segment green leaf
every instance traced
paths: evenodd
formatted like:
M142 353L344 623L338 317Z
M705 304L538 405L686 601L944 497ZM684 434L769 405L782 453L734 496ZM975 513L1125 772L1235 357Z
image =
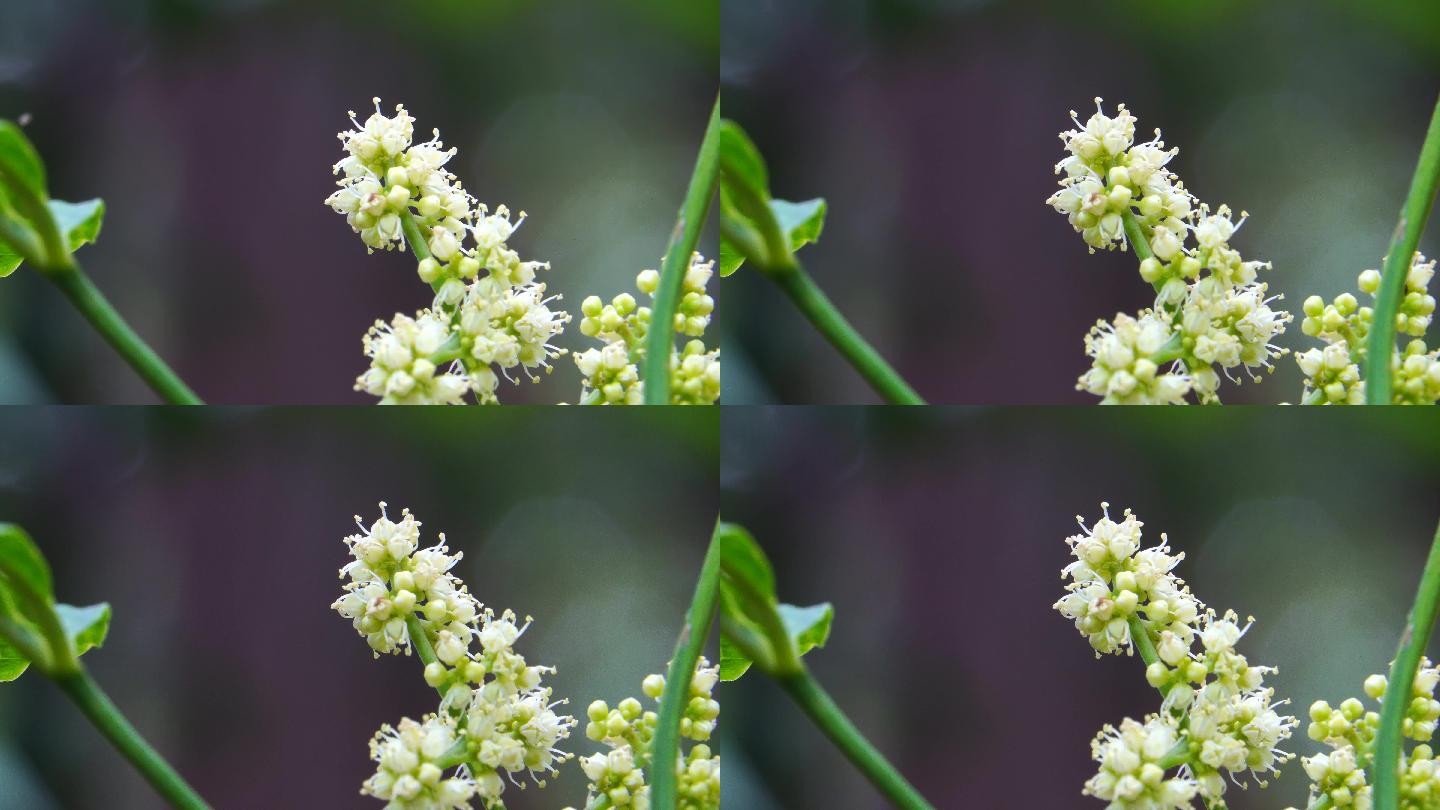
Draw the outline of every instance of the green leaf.
M817 241L823 228L828 206L822 197L806 201L796 202L774 199L769 203L782 230L787 237L792 252L811 242Z
M719 273L722 278L729 276L739 269L744 262L744 256L736 250L734 244L722 238L719 257ZM0 245L0 251L4 251L3 245ZM0 273L1 278L5 274Z
M834 612L831 603L822 603L807 607L801 607L788 604L778 604L778 610L798 656L802 656L811 650L818 647L823 648L829 637Z
M720 543L722 569L726 576L740 578L746 581L760 594L773 600L775 596L775 583L773 570L764 552L747 530L737 524L721 523L716 530Z
M72 253L85 244L95 241L100 231L105 211L105 205L102 199L97 198L77 203L54 200L49 201L49 207L59 231L65 237L69 249Z
M721 122L720 137L720 161L729 183L746 187L768 199L769 185L768 175L764 161L755 145L739 125L729 119Z
M8 682L16 680L30 665L30 661L4 639L0 639L0 682Z
M4 278L13 273L23 261L21 256L10 248L6 243L0 240L0 278Z
M44 200L47 194L44 167L35 149L23 132L14 122L0 119L0 178L24 190L37 199Z
M31 592L37 597L48 602L53 600L53 593L50 569L44 557L25 531L14 524L0 523L0 571L13 587L22 588Z
M101 646L107 637L111 618L111 609L108 603L99 603L94 605L79 607L66 604L56 604L55 608L67 636L71 641L76 657L93 648Z
M719 677L722 682L728 682L736 680L747 672L753 663L733 642L722 636L719 671Z

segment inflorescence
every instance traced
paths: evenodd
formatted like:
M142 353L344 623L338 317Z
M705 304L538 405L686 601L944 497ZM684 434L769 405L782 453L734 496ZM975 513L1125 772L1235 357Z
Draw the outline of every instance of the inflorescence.
M607 305L597 296L589 296L582 303L581 333L603 342L604 346L575 353L574 359L583 377L581 401L610 405L643 403L644 392L638 369L644 360L652 308L639 305L630 293L620 293ZM714 300L705 290L713 274L715 263L694 252L686 272L674 321L674 332L691 338L680 351L671 351L671 404L714 404L720 397L720 349L707 350L702 338L713 314ZM637 276L636 285L640 292L653 298L661 277L656 270L646 269Z
M1259 269L1269 269L1269 262L1245 261L1229 243L1247 215L1236 220L1227 205L1212 209L1198 202L1168 166L1179 148L1166 148L1157 129L1153 140L1135 144L1135 118L1122 103L1113 117L1105 115L1096 98L1097 111L1083 124L1072 110L1076 128L1059 134L1069 155L1055 166L1062 187L1047 200L1080 234L1091 250L1123 248L1135 237L1146 244L1134 246L1138 254L1152 253L1140 262L1139 273L1158 292L1153 306L1133 316L1118 314L1112 322L1099 321L1084 340L1093 367L1080 377L1077 387L1100 397L1105 404L1181 404L1193 393L1200 402L1218 402L1219 371L1234 381L1233 370L1244 369L1253 379L1258 369L1272 369L1271 360L1284 352L1273 344L1292 317L1270 307L1280 296L1266 296L1267 285L1256 280Z
M556 747L567 738L576 720L554 711L567 701L554 701L541 679L554 668L531 665L512 648L531 623L520 624L510 610L497 614L481 605L451 571L462 555L448 552L443 533L435 546L419 548L419 523L406 509L398 522L390 519L382 502L381 517L367 528L359 521L361 533L344 538L354 559L340 570L346 592L332 607L351 622L375 653L408 653L419 644L433 651L435 660L424 667L424 679L442 695L438 710L417 721L407 718L394 727L383 725L369 746L378 770L362 786L362 793L387 801L396 810L446 810L469 807L477 797L487 810L499 810L507 781L523 786L515 777L529 775L540 787L571 755Z
M507 242L525 218L523 211L515 219L504 204L491 209L475 201L445 166L457 150L444 148L437 129L431 141L413 144L413 117L399 104L392 118L384 115L376 98L376 111L361 123L350 113L355 128L338 134L347 156L334 166L340 188L325 201L345 218L370 249L403 249L408 242L418 257L417 275L435 291L432 305L412 317L397 313L389 324L378 320L364 338L364 349L372 364L355 385L388 404L461 404L469 394L482 403L497 403L498 378L519 370L531 379L564 351L552 345L571 317L550 307L560 296L546 296L545 285L535 280L537 271L550 268L547 262L523 261Z
M1372 801L1370 775L1380 718L1378 708L1387 687L1387 677L1375 673L1364 680L1363 691L1377 703L1377 710L1367 711L1361 700L1351 697L1334 708L1322 699L1310 707L1308 733L1310 738L1329 747L1330 751L1301 759L1301 763L1311 782L1310 807L1327 798L1331 807L1369 810ZM1401 736L1417 743L1400 756L1399 807L1403 810L1421 810L1435 807L1440 798L1440 762L1436 761L1432 742L1440 715L1440 702L1435 699L1436 686L1440 681L1440 670L1423 658L1414 680L1412 694L1401 727Z
M371 367L357 379L355 389L377 396L382 404L462 404L470 397L481 404L497 404L500 376L514 382L518 373L538 382L537 372L551 372L550 361L567 352L553 345L571 319L535 276L550 263L524 260L507 243L526 217L500 205L493 210L477 202L445 167L457 150L442 145L437 129L429 142L413 143L413 119L401 104L390 117L384 115L376 98L376 111L362 123L350 112L354 128L338 134L347 156L335 165L339 188L325 202L342 215L371 251L411 248L417 257L417 275L434 290L431 305L412 316L397 312L389 322L376 321L362 341ZM581 331L605 344L573 356L583 376L581 401L587 404L638 404L644 400L641 374L650 310L623 293L606 306L594 295L584 301ZM705 290L714 268L697 253L691 258L675 317L675 332L693 338L670 354L671 404L714 404L720 390L719 349L708 350L701 339L715 305ZM636 280L641 291L652 295L659 284L659 273L646 269Z
M1084 786L1084 793L1106 801L1116 810L1161 810L1193 807L1198 796L1210 807L1223 806L1226 784L1249 772L1262 787L1266 778L1293 756L1280 750L1297 721L1276 711L1283 704L1263 682L1274 668L1252 665L1235 648L1254 620L1241 624L1233 611L1219 614L1205 606L1173 571L1185 555L1172 553L1163 534L1159 545L1142 549L1141 523L1128 509L1119 523L1110 518L1107 504L1102 504L1104 516L1088 529L1078 517L1083 533L1066 539L1076 559L1063 569L1067 593L1053 606L1084 635L1098 654L1130 654L1138 647L1147 661L1146 680L1164 695L1159 711L1139 721L1127 718L1117 727L1105 726L1092 743L1092 754L1100 769Z
M632 697L624 699L613 708L600 699L591 703L587 711L586 737L609 747L608 751L581 758L579 762L590 782L585 810L603 810L607 808L629 808L650 810L650 790L646 775L651 763L653 738L658 717L655 711L644 710L640 701ZM719 670L702 657L691 680L680 725L680 737L693 743L687 752L681 751L676 763L676 810L718 810L720 799L720 759L708 743L714 732L720 708L712 694L719 679ZM658 703L665 687L665 676L652 673L643 680L642 689L646 696Z
M1308 297L1303 306L1304 318L1300 326L1306 335L1324 340L1326 346L1296 353L1295 358L1304 375L1304 401L1311 404L1364 404L1365 386L1361 371L1368 353L1368 338L1374 318L1373 308L1360 306L1354 295L1344 292L1327 305L1319 295ZM1405 279L1405 290L1395 317L1397 333L1413 337L1403 349L1396 347L1391 358L1393 404L1433 404L1440 399L1440 349L1429 350L1423 338L1434 315L1435 299L1427 290L1435 271L1435 262L1416 252ZM1358 276L1358 287L1365 295L1375 296L1380 286L1381 272L1369 268Z

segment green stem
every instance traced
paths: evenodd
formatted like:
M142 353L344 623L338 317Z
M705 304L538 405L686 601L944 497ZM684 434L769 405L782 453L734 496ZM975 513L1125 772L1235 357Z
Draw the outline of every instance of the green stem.
M1390 670L1388 684L1382 700L1380 724L1377 734L1373 762L1374 807L1378 810L1394 810L1398 805L1399 766L1403 720L1409 707L1415 677L1440 611L1440 528L1437 529L1409 619Z
M137 335L73 259L71 265L42 273L45 277L52 281L101 335L168 404L198 405L204 404L161 358Z
M811 719L864 775L896 806L905 810L933 810L932 805L874 748L803 666L799 672L779 678L779 683Z
M720 544L717 537L712 537L677 646L669 666L661 699L653 744L650 775L653 806L658 810L670 810L676 806L677 792L676 764L679 756L680 723L688 700L694 672L708 636L718 605L717 595L720 563Z
M1132 641L1136 649L1147 668L1160 660L1146 629L1138 615L1132 615L1128 618L1128 625ZM1158 689L1163 696L1167 695L1171 685Z
M173 807L189 810L208 810L209 806L184 780L135 730L85 670L81 669L73 673L57 676L55 682L115 747Z
M1365 368L1366 404L1389 404L1392 400L1392 379L1391 360L1394 348L1396 314L1403 297L1405 281L1440 182L1440 101L1437 101L1404 205L1384 262L1380 289L1377 294Z
M653 298L650 331L647 337L647 350L643 372L645 405L662 405L670 403L670 362L674 347L674 318L692 255L713 198L718 180L718 138L720 115L720 102L718 96L704 134L684 200L661 266L659 283Z
M909 385L854 328L816 284L797 261L793 268L766 274L774 280L815 327L886 401L892 404L921 405L926 403Z
M1153 252L1145 235L1138 221L1135 217L1132 210L1127 207L1122 213L1122 221L1125 234L1128 241L1137 258L1141 262L1153 257ZM1158 282L1151 283L1158 294L1164 285Z

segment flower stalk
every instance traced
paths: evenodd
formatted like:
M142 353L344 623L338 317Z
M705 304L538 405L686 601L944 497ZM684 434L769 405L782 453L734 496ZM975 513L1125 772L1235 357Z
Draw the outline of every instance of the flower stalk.
M1392 376L1391 361L1396 333L1396 314L1404 294L1405 282L1424 227L1429 216L1440 180L1440 100L1437 100L1406 199L1385 259L1375 307L1375 319L1369 338L1368 359L1365 364L1366 404L1390 404L1392 400Z
M1377 810L1394 810L1398 807L1399 789L1399 766L1403 722L1410 707L1417 672L1440 611L1440 528L1437 528L1410 616L1401 637L1397 653L1391 667L1381 709L1381 718L1374 751L1374 805Z
M661 266L659 283L654 295L651 325L644 364L644 402L648 405L670 404L670 368L674 336L674 318L680 299L686 273L715 193L718 177L718 149L720 113L720 102L717 96L698 154L696 162L679 215Z
M717 591L719 582L720 546L718 540L712 537L676 649L669 666L659 707L659 717L652 750L652 804L658 809L674 807L676 800L676 762L679 756L680 724L696 667L708 638L718 605Z

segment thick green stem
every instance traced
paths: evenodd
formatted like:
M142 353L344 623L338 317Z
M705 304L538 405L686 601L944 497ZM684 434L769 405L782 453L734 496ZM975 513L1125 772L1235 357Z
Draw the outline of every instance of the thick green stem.
M101 335L168 404L197 405L204 404L175 373L133 330L92 282L79 265L72 262L70 266L44 272L44 276L53 282Z
M659 283L653 298L651 326L646 339L646 356L643 371L645 405L662 405L670 403L670 363L674 345L674 319L691 257L708 213L718 180L718 144L720 102L718 96L706 128L680 212L661 266Z
M1396 330L1395 317L1404 294L1405 281L1440 182L1440 101L1437 101L1403 208L1384 261L1380 288L1377 294L1365 365L1366 404L1389 404L1392 400L1392 376L1391 361Z
M680 723L688 700L694 672L708 636L718 605L717 594L720 564L720 544L717 537L712 537L677 646L668 668L665 685L660 701L657 725L653 742L650 775L653 807L657 810L671 810L676 806L677 792L676 764L679 756Z
M780 684L810 718L863 774L896 806L905 810L933 810L932 806L868 741L846 716L808 671L802 667L801 671L778 679Z
M1374 807L1378 810L1395 810L1398 806L1398 787L1402 724L1410 704L1414 681L1440 609L1440 528L1437 529L1408 622L1400 640L1398 651L1390 669L1388 684L1383 697L1380 724L1376 739L1373 762Z
M115 747L173 807L185 810L208 810L208 805L184 780L140 735L115 706L86 671L82 669L69 674L57 676L55 682Z
M909 385L854 328L816 284L797 261L793 269L786 269L766 274L775 281L812 324L886 401L892 404L921 405L926 403Z

